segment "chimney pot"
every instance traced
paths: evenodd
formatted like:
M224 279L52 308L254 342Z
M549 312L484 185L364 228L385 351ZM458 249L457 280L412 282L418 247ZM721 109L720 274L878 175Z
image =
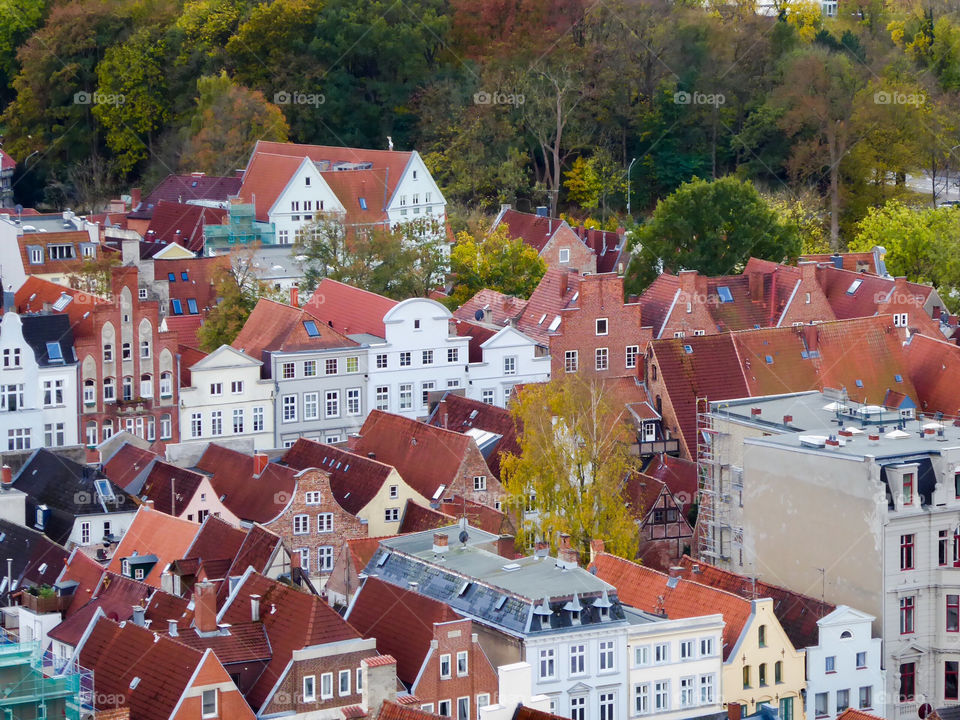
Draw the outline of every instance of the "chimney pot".
M571 548L570 535L562 532L559 536L559 549L563 550Z
M784 425L788 425L793 422L793 416L791 415L784 415L783 418L783 423Z
M178 636L178 627L176 619L168 619L168 635L172 637Z
M208 581L202 581L194 584L194 622L198 631L204 633L217 631L216 606L216 595L214 585Z
M0 477L2 477L2 485L6 488L11 486L13 481L12 472L12 468L8 465L4 464L2 467L2 473L0 473Z
M133 613L132 617L134 624L135 624L141 627L145 627L145 608L138 605L133 607Z
M260 602L261 596L257 594L250 594L251 608L251 622L258 622L260 619Z
M290 288L290 304L292 307L299 308L299 288L295 285Z
M751 416L758 416L762 414L762 409L759 407L754 407L752 408L751 409Z
M442 554L448 552L449 538L446 534L440 533L435 533L433 537L433 552L436 554Z
M153 510L154 508L154 501L151 499L149 499L143 502L148 509Z

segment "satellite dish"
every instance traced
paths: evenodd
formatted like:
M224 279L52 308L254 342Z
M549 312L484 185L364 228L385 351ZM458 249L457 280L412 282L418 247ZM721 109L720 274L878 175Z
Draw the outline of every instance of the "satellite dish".
M482 321L484 318L485 313L482 309L478 309L477 311L476 309L474 316L476 321Z
M462 544L466 544L469 538L469 535L466 530L462 530L459 534L459 540Z

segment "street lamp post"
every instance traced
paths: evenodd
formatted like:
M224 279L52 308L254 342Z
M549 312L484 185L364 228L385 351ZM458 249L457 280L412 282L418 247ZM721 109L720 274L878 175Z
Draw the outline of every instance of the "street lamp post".
M628 166L627 173L628 188L627 207L627 213L632 219L631 212L631 177L630 175L632 167L636 160L636 158L632 158Z

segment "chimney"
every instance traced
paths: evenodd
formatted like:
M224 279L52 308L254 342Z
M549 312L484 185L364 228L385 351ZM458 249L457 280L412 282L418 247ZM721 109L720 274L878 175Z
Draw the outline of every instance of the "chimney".
M560 284L560 296L561 298L565 296L569 288L569 270L565 269L561 271Z
M831 256L831 260L835 268L839 269L843 269L843 256L839 253L835 253Z
M396 674L397 667L395 659L389 655L380 655L360 660L362 682L361 705L366 712L368 717L376 717L385 701L395 701L397 681Z
M727 708L727 716L728 720L741 720L742 708L740 704L734 703L728 703Z
M2 487L5 489L9 489L12 485L13 479L12 472L12 468L8 465L4 464L2 467L2 471L0 471L0 478L2 478Z
M601 539L593 539L590 543L590 561L591 565L594 563L597 555L603 553L605 550L605 542Z
M680 566L669 566L669 578L678 578L682 577L685 569Z
M299 308L299 288L295 285L290 288L290 304L292 307Z
M549 556L550 546L548 542L542 541L537 541L535 545L535 557L539 558L543 558Z
M868 435L869 445L878 445L880 437L879 434L873 433Z
M784 425L788 425L792 423L793 421L793 416L791 415L784 415L783 418L783 423Z
M571 548L570 535L565 533L562 533L559 535L558 546L560 550L569 549Z
M141 627L145 627L145 608L141 606L137 605L132 607L132 619L134 624Z
M131 197L131 210L135 210L139 206L141 202L141 188L133 188L130 193Z
M509 203L502 203L500 206L500 213L502 214L512 209L512 205Z
M257 594L250 594L251 608L251 622L258 622L260 619L260 602L261 596Z
M763 292L764 276L762 272L754 271L748 274L748 284L751 300L755 302L763 302Z
M760 416L762 413L762 408L758 407L752 407L750 413L752 417Z
M267 454L263 453L255 453L253 457L254 459L254 475L259 476L265 469L269 461Z
M579 555L577 550L567 547L569 548L563 548L559 551L559 555L557 561L557 567L558 567L564 570L579 568Z
M932 309L933 313L932 317L936 320L940 320L942 308L939 306L934 306Z
M448 429L448 410L447 405L445 400L441 400L439 403L439 414L441 425L444 429Z
M803 328L803 336L806 349L810 352L818 351L818 329L816 325L805 325Z
M831 435L825 442L826 447L834 448L838 448L840 443L836 437Z
M177 621L174 619L168 619L168 635L171 637L178 637L178 630Z
M292 571L301 569L301 556L299 552L293 552L290 557L291 561L291 574L295 574Z
M434 533L433 538L433 553L440 555L445 554L448 550L449 538L445 533Z
M144 501L144 505L149 509L152 510L154 509L154 502L152 499L148 499Z
M202 633L217 632L217 624L216 595L214 585L208 581L202 581L195 584L194 589L194 623L198 632Z
M497 554L502 557L509 559L514 559L516 555L515 539L513 535L505 534L504 535L500 535L497 541Z
M812 261L805 261L797 263L799 268L802 281L815 281L817 263Z

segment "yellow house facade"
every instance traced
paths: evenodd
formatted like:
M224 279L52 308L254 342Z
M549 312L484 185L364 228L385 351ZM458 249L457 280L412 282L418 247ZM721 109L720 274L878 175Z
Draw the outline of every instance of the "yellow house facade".
M408 500L424 507L430 507L430 501L406 483L395 468L389 466L390 470L385 480L371 500L357 513L357 517L367 522L369 537L379 537L398 534L404 508Z
M751 600L752 611L735 645L724 664L722 674L722 692L724 704L728 706L735 704L741 706L741 717L757 712L758 705L767 704L780 710L780 720L805 720L802 692L805 688L805 653L795 649L774 613L773 599Z

